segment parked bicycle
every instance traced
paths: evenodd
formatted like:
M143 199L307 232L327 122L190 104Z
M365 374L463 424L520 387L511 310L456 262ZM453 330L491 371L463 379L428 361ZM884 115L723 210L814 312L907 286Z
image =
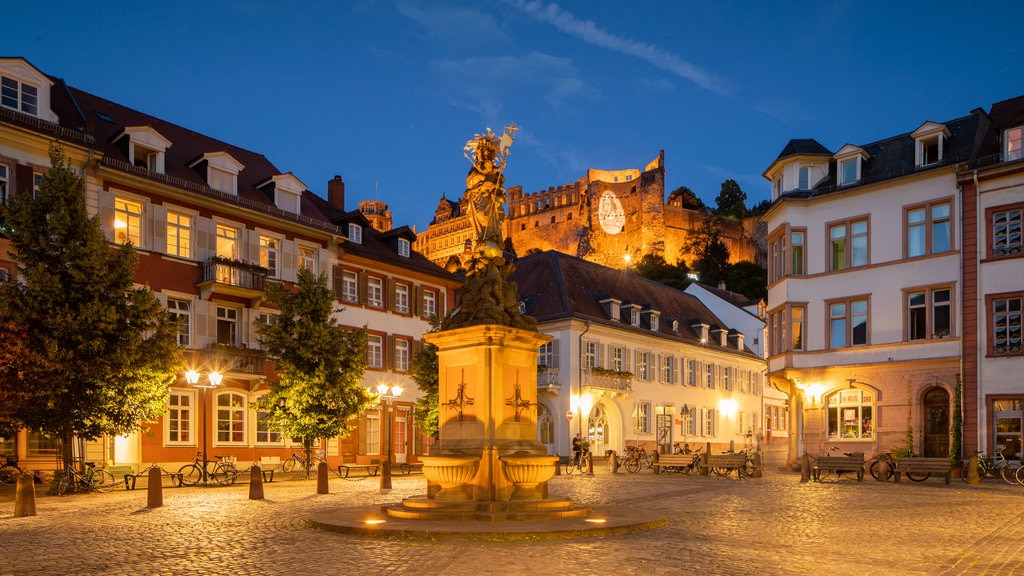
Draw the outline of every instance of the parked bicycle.
M105 470L96 468L95 462L83 462L84 471L80 473L70 466L62 471L55 487L56 494L60 496L73 492L88 492L92 491L105 493L110 491L114 488L115 480L112 474Z
M1011 467L1005 457L1002 445L997 447L994 457L990 457L982 450L975 453L978 464L978 471L980 479L996 478L1000 478L1009 484L1014 484L1018 483L1017 476L1018 468ZM966 482L968 477L970 459L966 458L959 463L959 474L962 480Z
M750 447L739 451L731 450L722 451L722 454L729 454L744 455L744 460L743 464L735 469L739 478L745 478L752 477L754 472L754 459L756 451ZM734 468L726 467L716 466L711 468L711 473L724 477L729 475Z
M881 473L882 465L883 461L887 467L887 473L884 480L889 480L893 478L896 472L896 461L890 452L880 452L873 457L867 464L870 474L875 480L879 480L879 476Z
M17 464L17 459L9 455L3 457L2 461L0 461L0 485L12 485L16 483L19 475L24 472Z
M197 452L196 457L192 462L181 467L178 472L181 476L182 486L189 486L197 484L205 479L210 480L222 485L229 485L234 484L238 476L238 472L234 465L228 462L224 462L224 456L213 456L218 460L203 460L203 452Z
M592 473L592 456L589 449L584 449L574 453L565 467L565 475L571 475L576 472L581 475Z
M297 452L293 452L290 456L281 463L281 470L288 473L299 471L306 473L306 461L304 457ZM326 463L325 450L318 450L313 453L312 460L310 464L309 475L315 475L320 462Z
M638 446L626 446L627 453L623 460L626 470L631 473L635 473L640 471L642 467L652 468L654 461L654 455L648 453L643 445Z
M821 456L817 458L811 456L811 465L812 469L816 466L818 458L822 457L826 457L839 450L839 446L832 446ZM832 471L831 469L826 469L818 471L818 480L826 479L831 475ZM848 472L853 473L857 472L854 470L836 470L837 478ZM852 452L843 452L842 456L853 456L856 454ZM926 474L923 479L919 480L908 475L913 481L921 481L928 476Z

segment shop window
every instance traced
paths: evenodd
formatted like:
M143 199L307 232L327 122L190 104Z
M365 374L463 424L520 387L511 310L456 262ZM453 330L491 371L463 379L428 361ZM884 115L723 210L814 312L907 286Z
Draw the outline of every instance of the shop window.
M868 391L844 389L830 396L825 400L828 437L829 440L852 440L873 438L873 393Z

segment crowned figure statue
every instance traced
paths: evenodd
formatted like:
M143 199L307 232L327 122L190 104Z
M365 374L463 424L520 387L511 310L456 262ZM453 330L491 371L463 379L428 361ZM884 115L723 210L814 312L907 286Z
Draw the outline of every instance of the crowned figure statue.
M467 175L465 196L468 203L468 211L476 235L475 251L478 257L494 258L502 255L504 245L503 226L505 215L504 206L507 199L503 172L510 147L514 140L516 127L513 122L500 137L488 128L485 134L477 134L466 143L464 156L471 161L472 165Z

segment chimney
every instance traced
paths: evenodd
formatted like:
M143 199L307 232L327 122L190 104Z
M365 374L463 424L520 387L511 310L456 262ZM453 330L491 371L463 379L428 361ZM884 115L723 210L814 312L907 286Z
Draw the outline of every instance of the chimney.
M329 181L327 185L328 197L328 203L334 208L340 212L345 213L345 185L340 175L335 175L333 179Z

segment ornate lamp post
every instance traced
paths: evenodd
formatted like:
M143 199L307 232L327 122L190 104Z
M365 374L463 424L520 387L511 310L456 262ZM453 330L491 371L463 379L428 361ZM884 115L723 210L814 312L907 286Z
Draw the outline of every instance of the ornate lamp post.
M215 371L209 373L206 384L200 384L201 374L194 370L189 370L185 375L186 381L192 386L202 390L202 403L201 407L202 417L202 473L201 480L203 484L208 483L207 456L207 390L214 388L219 387L223 379L223 375Z
M382 383L377 386L378 393L384 401L385 408L384 417L386 420L386 446L386 457L382 460L380 480L380 489L383 494L392 488L391 466L392 450L392 401L400 396L404 389L399 385L390 386L386 383Z

